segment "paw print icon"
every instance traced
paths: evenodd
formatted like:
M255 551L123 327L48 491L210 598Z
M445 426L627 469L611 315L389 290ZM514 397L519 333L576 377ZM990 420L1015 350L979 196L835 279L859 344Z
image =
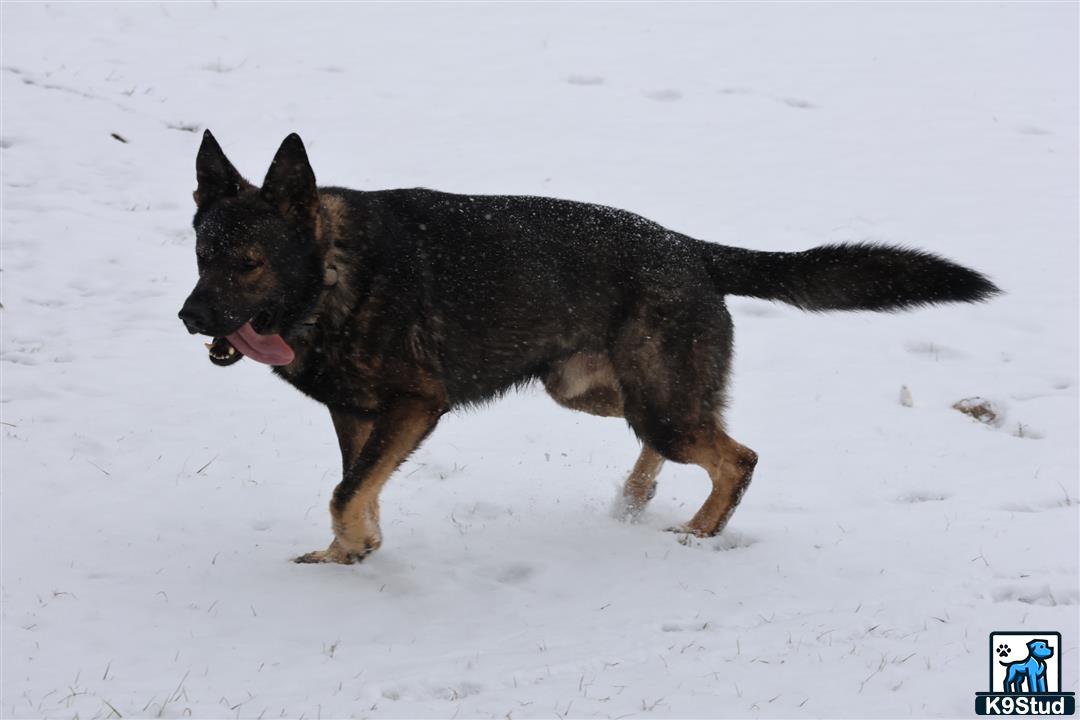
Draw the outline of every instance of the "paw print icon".
M996 654L1002 658L1007 657L1010 653L1009 647L1005 644L999 644L996 649Z

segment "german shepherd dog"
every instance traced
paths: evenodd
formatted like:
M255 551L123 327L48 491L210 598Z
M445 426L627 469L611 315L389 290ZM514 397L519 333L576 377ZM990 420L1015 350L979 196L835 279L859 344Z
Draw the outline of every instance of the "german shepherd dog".
M600 416L625 418L643 446L624 487L622 503L627 518L638 516L655 492L656 477L664 460L700 465L712 480L712 491L695 517L675 530L704 537L719 534L749 485L758 456L726 434L722 416L733 345L733 324L725 304L726 294L782 301L806 310L894 310L938 303L984 301L1000 291L986 276L926 252L874 244L827 245L800 252L762 252L713 244L679 234L629 212L596 205L542 197L458 195L423 189L364 191L318 186L299 135L288 135L277 152L260 189L241 177L208 130L196 157L195 225L198 282L178 315L190 333L211 336L210 361L229 366L245 356L268 365L287 382L328 407L340 445L344 472L329 504L334 537L327 549L301 555L296 562L354 563L381 546L378 495L389 477L452 408L477 404L538 379L558 404Z

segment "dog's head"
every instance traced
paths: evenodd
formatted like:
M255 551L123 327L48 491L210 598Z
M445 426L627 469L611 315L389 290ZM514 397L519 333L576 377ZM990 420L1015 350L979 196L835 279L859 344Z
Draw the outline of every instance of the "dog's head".
M1046 640L1036 639L1027 643L1030 655L1037 659L1043 660L1053 656L1053 649L1048 644Z
M295 133L283 140L260 189L245 180L230 162L211 133L206 131L196 159L197 188L194 194L197 209L194 219L199 280L178 314L189 332L214 337L214 342L208 345L212 363L229 366L245 355L271 365L286 365L293 361L293 351L280 336L316 290L320 264L315 235L320 203L314 175L301 140Z

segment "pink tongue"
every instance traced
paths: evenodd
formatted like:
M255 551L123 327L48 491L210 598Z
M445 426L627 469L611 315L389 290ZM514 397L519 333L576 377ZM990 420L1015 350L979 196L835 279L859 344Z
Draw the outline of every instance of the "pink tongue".
M268 335L260 335L251 327L250 322L245 324L234 333L226 337L242 354L262 363L272 365L288 365L294 360L294 352L284 340L278 334Z

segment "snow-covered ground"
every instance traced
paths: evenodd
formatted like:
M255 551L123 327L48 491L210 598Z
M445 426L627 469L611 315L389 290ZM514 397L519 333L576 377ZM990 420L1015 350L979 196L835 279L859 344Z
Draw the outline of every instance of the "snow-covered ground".
M376 717L967 716L986 679L990 630L1061 630L1066 690L1078 689L1078 124L1077 4L509 4L453 5L4 4L2 8L2 693L0 717ZM565 412L537 390L446 420L384 491L384 548L360 566L298 566L287 561L330 540L326 505L340 468L328 413L251 362L217 369L175 316L195 277L191 213L197 131L210 126L240 170L258 182L283 136L302 133L320 182L368 189L420 185L461 192L546 194L625 207L695 237L764 249L799 249L830 241L873 239L927 248L986 271L1009 293L991 303L894 315L812 315L758 301L732 299L739 337L729 429L762 456L753 486L724 536L685 544L661 529L689 518L709 487L700 469L668 465L652 508L636 526L611 520L608 507L638 448L624 423ZM977 394L1004 410L1000 427L983 426L950 406Z

